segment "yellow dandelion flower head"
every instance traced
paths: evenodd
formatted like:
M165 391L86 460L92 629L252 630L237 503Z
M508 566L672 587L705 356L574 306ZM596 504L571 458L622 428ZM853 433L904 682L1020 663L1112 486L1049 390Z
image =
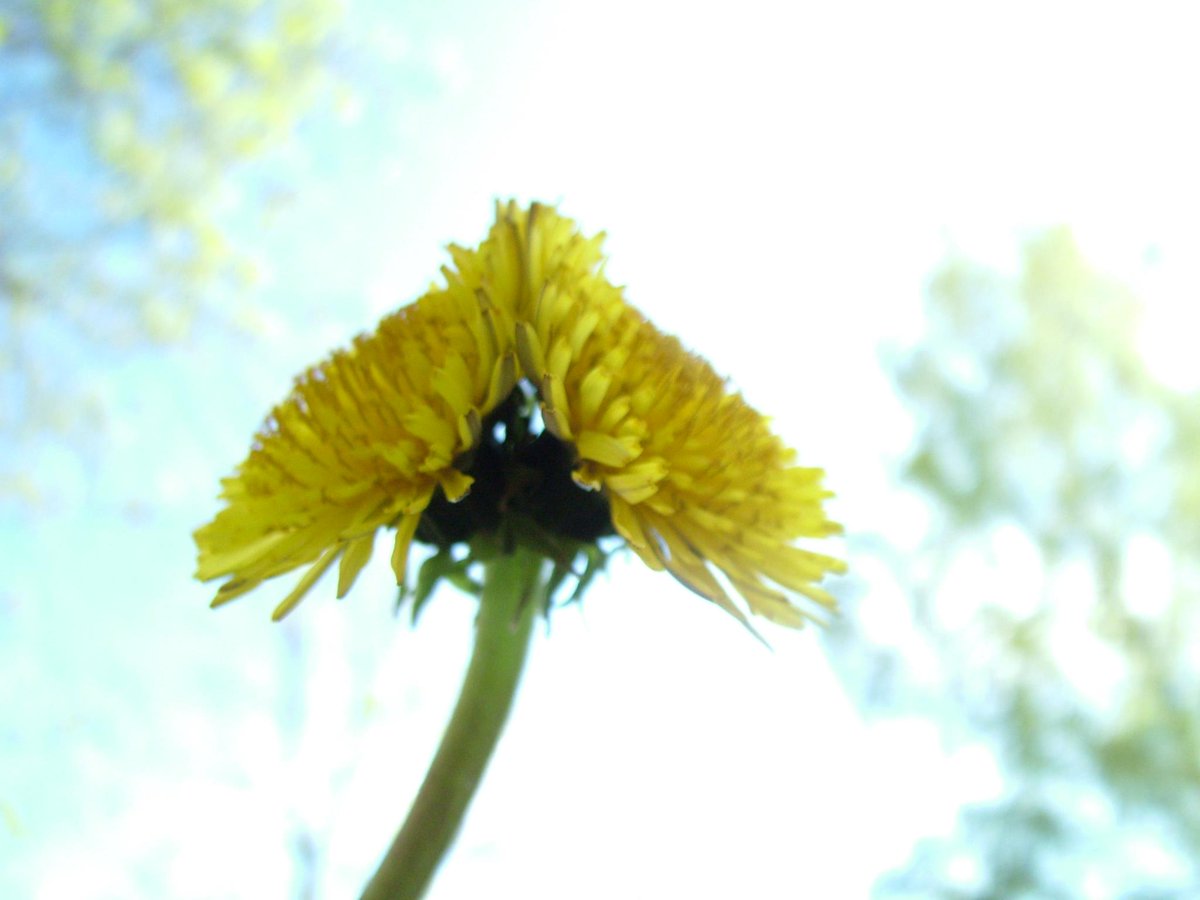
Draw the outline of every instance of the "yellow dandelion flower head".
M307 565L307 572L274 612L277 618L289 612L333 562L340 560L337 596L344 596L371 554L375 533L384 526L395 530L391 565L402 584L413 537L442 549L519 522L520 539L534 542L559 562L614 531L652 568L669 572L692 590L747 622L731 591L753 612L783 625L800 626L809 614L796 595L830 608L834 601L819 585L827 573L843 571L841 561L795 545L799 539L824 537L841 530L825 516L821 470L796 465L794 451L700 358L654 328L603 275L602 235L585 239L572 221L537 203L527 210L510 203L499 207L489 236L476 250L450 246L452 265L443 268L445 283L383 321L378 330L298 378L291 396L274 410L236 474L223 482L226 507L197 533L200 579L228 577L213 605L243 594L270 577Z

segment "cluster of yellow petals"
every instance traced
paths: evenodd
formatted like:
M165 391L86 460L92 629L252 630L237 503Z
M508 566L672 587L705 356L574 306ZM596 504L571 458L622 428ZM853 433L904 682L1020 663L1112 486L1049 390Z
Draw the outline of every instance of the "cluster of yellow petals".
M469 491L472 479L453 467L454 459L477 442L483 417L512 391L516 378L512 345L513 325L503 311L472 296L443 292L431 294L381 321L378 330L299 377L290 398L275 408L235 476L224 479L222 496L229 505L195 534L199 555L197 577L206 580L232 575L218 592L214 606L236 598L269 578L312 562L299 584L275 609L275 619L287 614L334 561L340 559L338 597L345 595L370 557L377 529L390 525L397 531L391 560L398 579L403 581L410 543L423 512L438 486L453 500Z
M400 581L419 518L439 486L452 501L469 491L471 479L453 465L479 438L480 424L523 375L537 391L546 429L575 449L577 484L605 492L615 529L650 567L666 571L745 622L726 586L738 593L751 611L783 625L800 626L807 615L791 598L798 593L826 607L834 603L817 582L844 567L839 560L794 546L797 539L826 537L840 529L824 515L821 470L794 465L794 452L772 434L765 419L728 388L707 363L647 322L603 275L600 235L585 239L571 221L536 203L528 212L511 203L501 207L487 240L475 251L451 246L452 267L442 268L446 283L382 322L378 331L299 378L292 396L275 410L246 462L223 485L228 507L197 533L201 579L233 576L218 592L217 604L241 594L268 578L308 563L311 567L275 613L283 616L334 561L341 558L338 595L343 596L368 558L377 528L396 527L392 564Z

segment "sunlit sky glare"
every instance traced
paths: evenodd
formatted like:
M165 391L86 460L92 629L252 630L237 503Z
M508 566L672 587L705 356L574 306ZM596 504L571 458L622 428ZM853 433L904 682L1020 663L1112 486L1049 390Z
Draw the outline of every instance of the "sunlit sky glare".
M1022 241L1039 227L1069 223L1098 267L1156 287L1148 347L1172 378L1187 370L1179 323L1194 301L1198 141L1189 121L1200 70L1184 29L1170 12L1110 13L1093 5L819 4L660 5L616 2L603 8L548 4L476 23L476 32L431 29L432 42L405 46L443 74L447 103L431 107L427 121L400 123L394 178L380 190L377 231L429 236L367 268L362 286L376 314L415 294L429 277L433 241L473 242L484 232L494 196L556 201L587 230L607 230L610 274L653 319L714 361L795 442L806 462L827 466L849 527L901 532L913 525L905 509L872 502L887 493L885 459L902 454L911 425L897 410L876 355L879 342L916 339L924 280L949 250L1015 271ZM659 618L656 598L679 590L621 566L612 586L588 601L584 639L605 690L594 693L569 678L547 686L536 662L522 704L553 693L580 729L621 683L670 705L674 694L655 688L675 670L708 671L719 658L723 690L760 701L747 721L727 722L704 740L688 741L688 716L676 719L677 751L630 744L665 742L660 726L672 714L653 703L612 712L621 735L591 763L608 769L581 775L611 793L614 779L669 776L641 811L615 809L583 788L563 786L590 814L575 857L559 842L537 859L551 871L588 871L600 846L645 881L645 896L663 896L708 837L687 834L688 812L665 823L659 836L641 820L678 789L677 807L707 809L742 834L730 856L746 854L747 834L778 836L756 864L762 880L749 891L745 862L705 866L705 879L684 879L692 896L793 896L787 873L803 860L805 880L830 896L863 896L878 871L903 862L913 833L949 833L958 804L1000 791L993 763L969 747L947 751L927 723L901 722L864 731L819 657L811 634L782 640L775 656L764 661L716 623L714 638L701 637L684 595ZM992 585L994 594L1017 593L1039 574L1022 556ZM488 820L504 835L519 799L497 809L485 804L463 844ZM444 897L467 895L472 864L447 867ZM762 727L758 758L719 736ZM578 654L581 644L558 632L536 652ZM509 736L514 747L548 740L532 712L530 731ZM598 607L628 595L638 602L610 619ZM853 847L860 860L852 873L832 846ZM705 702L677 684L682 708ZM614 883L600 878L595 896L605 896ZM714 716L730 717L732 707L713 703ZM436 149L417 149L432 130ZM493 852L514 856L508 841Z
M1190 312L1198 281L1191 249L1200 237L1198 139L1190 117L1200 65L1188 47L1182 12L1067 4L742 4L738 7L608 4L603 15L574 4L531 6L510 19L479 22L479 33L440 33L426 45L406 45L445 77L446 100L423 112L433 121L397 122L396 181L376 187L377 233L429 234L418 249L377 257L364 289L376 312L421 288L437 233L468 242L481 232L491 211L480 197L511 196L557 201L587 229L609 231L610 273L651 316L712 356L766 407L793 388L782 367L745 365L744 361L789 358L792 373L864 371L871 341L846 339L851 332L915 337L922 279L949 248L1012 269L1024 238L1039 227L1067 222L1098 264L1144 284L1152 312L1144 339L1157 368L1177 380L1188 367L1176 321ZM739 311L743 335L760 322L752 340L729 341L731 308Z
M468 601L440 596L416 631L393 626L388 567L378 558L345 604L323 583L282 628L266 622L276 594L266 587L217 614L203 610L209 588L184 583L193 566L189 530L214 512L217 480L243 456L252 432L298 371L421 292L436 277L447 242L478 243L499 197L554 202L588 232L608 231L609 273L652 320L704 355L774 421L805 463L824 466L849 531L880 531L906 546L921 529L921 510L891 487L889 469L912 433L879 360L879 343L917 340L924 281L950 250L1014 270L1023 240L1039 227L1070 224L1094 264L1136 284L1151 306L1143 341L1149 363L1172 384L1197 384L1192 340L1200 237L1200 133L1193 127L1200 62L1187 4L939 3L526 3L451 3L401 11L392 3L351 4L351 26L371 36L383 78L362 86L336 125L301 132L291 162L303 176L294 206L276 223L264 288L266 348L184 356L165 380L151 362L132 361L102 378L114 401L112 448L98 495L155 497L166 519L120 531L83 511L13 535L3 553L14 595L46 600L36 633L53 649L55 602L79 589L51 548L73 545L90 587L128 615L115 648L72 645L66 666L78 675L117 665L129 690L140 683L133 636L188 629L187 674L163 647L142 651L164 674L146 701L162 721L141 755L114 739L148 774L126 791L104 757L71 763L106 784L101 803L67 823L68 797L44 813L28 791L6 801L48 845L20 858L44 898L87 896L88 884L121 896L142 896L126 865L153 832L163 860L142 866L180 897L233 896L227 871L246 872L242 896L280 896L293 862L284 834L297 822L314 823L323 845L322 896L345 896L361 883L396 826L457 690L471 622ZM772 653L674 583L620 560L579 609L560 612L538 642L510 729L432 900L520 883L522 897L864 897L878 874L905 861L917 836L951 833L958 807L1001 790L994 763L979 747L947 747L926 720L863 724L821 654L816 633L770 634ZM861 609L904 631L897 588L867 566ZM306 712L298 733L280 734L262 710L290 695ZM107 628L100 596L70 615L83 634ZM1034 565L1012 544L1007 587L1019 591ZM237 696L218 728L207 718L218 686ZM304 647L305 670L285 669L288 642ZM183 809L187 830L161 824Z

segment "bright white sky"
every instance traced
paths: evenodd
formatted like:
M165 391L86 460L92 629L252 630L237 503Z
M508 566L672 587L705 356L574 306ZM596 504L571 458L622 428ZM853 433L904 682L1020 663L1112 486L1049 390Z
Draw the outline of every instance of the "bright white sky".
M211 515L217 478L241 458L253 429L296 371L421 291L445 260L445 242L475 243L486 231L494 196L553 201L590 231L607 230L611 274L647 314L727 372L812 464L826 466L847 528L885 532L903 546L915 540L913 509L890 496L888 469L909 434L877 359L879 341L915 338L924 278L951 247L1006 266L1031 228L1069 222L1094 260L1143 287L1156 312L1145 338L1164 375L1183 382L1197 371L1184 352L1196 296L1200 141L1193 125L1200 62L1187 6L1083 4L737 4L518 4L447 4L410 22L389 4L353 8L354 21L375 35L377 52L411 79L371 85L339 132L306 136L329 151L277 237L270 352L184 358L165 385L152 363L107 376L126 412L114 423L122 459L97 477L101 500L144 489L148 471L165 516L148 527L79 515L16 535L4 555L19 606L53 653L55 605L107 584L136 635L75 648L63 665L100 697L61 701L117 736L62 765L85 768L83 811L68 827L70 799L46 812L35 790L15 788L9 803L36 847L11 842L38 897L149 896L154 883L181 897L284 896L291 862L286 829L304 822L324 845L321 896L345 896L359 886L398 824L452 702L469 642L470 604L446 594L416 632L395 628L384 613L393 596L382 559L343 605L320 586L285 627L269 626L270 597L251 596L217 615L202 610L207 591L184 581L193 566L187 530ZM958 806L998 789L986 755L944 751L928 723L862 724L830 671L814 634L769 633L773 654L671 581L624 563L537 643L517 711L460 842L430 897L442 900L494 892L532 898L864 897L879 873L904 863L916 838L951 831ZM112 720L94 705L145 679L150 666L163 677L147 698L150 721ZM65 532L90 577L85 586L53 568ZM357 170L336 156L359 139L386 165ZM883 581L869 586L861 615L902 602ZM196 643L181 653L146 646L145 637L188 631ZM71 611L77 629L112 629L102 608ZM268 717L283 707L300 715L286 734ZM146 727L145 751L127 733Z

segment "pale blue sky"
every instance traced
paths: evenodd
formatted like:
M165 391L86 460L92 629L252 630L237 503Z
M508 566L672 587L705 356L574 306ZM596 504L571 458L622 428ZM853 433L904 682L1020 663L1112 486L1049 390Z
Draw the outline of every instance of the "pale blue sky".
M416 20L387 3L351 6L351 26L375 46L356 107L305 128L283 162L297 179L297 199L270 231L260 338L200 333L194 345L76 364L107 400L111 422L86 463L63 451L24 461L61 488L61 505L38 515L3 509L0 682L8 685L0 798L11 824L0 832L0 895L42 897L292 897L297 833L316 842L318 897L348 896L362 884L401 818L452 702L470 640L470 602L440 595L416 631L389 617L394 589L381 559L342 604L323 583L284 626L268 622L282 583L209 613L209 588L193 584L191 530L213 514L218 480L243 457L253 431L299 370L419 293L436 276L446 242L477 243L499 196L555 202L588 231L607 230L611 273L634 303L725 372L838 491L835 514L851 531L881 531L903 548L919 538L922 511L890 485L890 465L904 450L910 427L878 362L879 343L916 338L924 278L952 247L1005 266L1033 227L1069 222L1092 253L1144 288L1162 313L1151 341L1166 370L1185 376L1179 337L1195 300L1199 144L1191 125L1200 68L1179 8L1110 14L1092 4L746 4L738 5L516 3L443 5ZM951 832L958 807L1000 790L991 757L977 748L944 749L931 722L862 723L831 671L814 632L768 631L773 653L672 581L621 558L578 608L560 612L537 643L509 731L431 900L497 893L529 898L865 896L878 874L905 862L917 838ZM906 626L888 613L897 588L870 570L861 606L847 611L873 633ZM1158 247L1158 268L1145 269L1147 247Z

